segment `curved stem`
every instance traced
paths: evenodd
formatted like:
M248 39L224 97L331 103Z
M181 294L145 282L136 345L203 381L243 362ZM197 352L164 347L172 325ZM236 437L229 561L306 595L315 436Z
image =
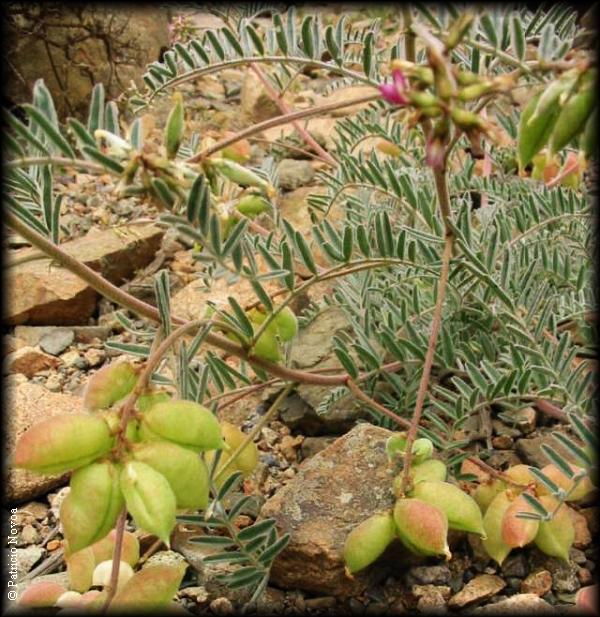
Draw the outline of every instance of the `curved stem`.
M92 171L96 171L102 173L110 173L111 170L97 163L91 161L80 159L74 159L63 157L25 157L27 158L14 159L10 161L3 163L4 168L9 169L31 166L46 165L66 166L84 168Z
M185 161L188 163L197 163L226 147L240 140L261 132L267 129L286 124L299 119L306 118L350 106L371 101L381 97L378 91L375 93L355 98L344 101L322 105L272 118L251 126L239 132L232 136L219 141Z

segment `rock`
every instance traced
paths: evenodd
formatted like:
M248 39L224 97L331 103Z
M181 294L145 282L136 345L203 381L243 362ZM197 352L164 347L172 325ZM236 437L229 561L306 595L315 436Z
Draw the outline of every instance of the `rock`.
M311 609L317 610L322 609L328 609L332 608L336 606L337 602L336 598L332 596L323 596L321 597L305 599L305 604L306 608Z
M374 92L373 88L368 86L352 86L344 88L340 88L330 93L316 104L322 104L341 103L347 100L353 99L368 95ZM334 110L330 113L334 117L341 117L355 114L362 109L366 108L369 102L357 104Z
M523 463L541 468L545 466L551 462L544 453L540 445L546 444L558 452L562 456L571 462L576 462L571 452L550 435L541 435L531 438L526 438L519 439L516 443L516 451Z
M24 548L17 548L16 550L17 572L19 576L22 576L29 572L37 563L41 559L45 552L45 550L38 546L31 546Z
M160 565L177 566L181 564L187 564L184 556L174 551L168 550L164 550L156 553L149 557L147 561L143 564L142 569L147 568L145 567Z
M42 386L25 382L15 382L8 379L4 382L7 395L7 409L8 429L6 434L5 451L5 459L11 460L13 455L16 442L21 435L36 422L54 415L66 413L77 413L82 411L81 399L70 395L50 393ZM6 480L7 498L9 502L20 502L28 500L44 495L53 488L59 486L65 482L68 476L66 474L49 476L37 474L26 470L9 468Z
M90 368L96 367L103 363L106 358L106 354L104 350L93 348L91 348L84 353L84 357Z
M41 337L39 344L42 350L52 355L57 356L67 349L74 341L75 337L73 330L61 328L53 328L52 330Z
M550 572L546 570L542 570L531 574L524 579L521 584L520 589L522 593L531 593L541 597L547 594L552 589L552 576Z
M423 585L441 585L446 584L450 581L451 573L450 568L446 565L433 565L431 566L416 566L409 569L406 574L406 581L408 586Z
M579 512L586 520L588 527L588 529L591 534L596 535L600 530L600 523L599 510L598 506L591 506L593 507L582 508ZM576 531L577 534L577 528Z
M474 578L460 591L449 600L448 605L451 608L461 608L489 598L495 595L507 585L504 580L497 576L488 574L482 574Z
M51 369L55 369L62 363L59 359L32 347L22 347L7 356L4 361L3 374L18 373L30 378L39 372Z
M169 46L168 12L161 7L151 12L133 6L113 7L75 7L65 5L51 10L40 9L28 11L19 28L11 28L4 33L8 37L11 60L6 79L7 95L16 101L30 102L33 84L36 79L43 77L54 98L56 108L60 118L68 114L81 118L87 118L90 95L93 85L102 82L107 90L106 101L116 99L133 80L142 87L141 77L148 63L158 60L161 48ZM50 58L43 37L48 37L53 52ZM44 35L37 36L31 32L39 27Z
M525 593L527 594L517 594L503 600L480 607L473 610L473 614L507 615L528 614L557 614L553 606L534 594Z
M259 597L257 601L257 612L260 614L267 614L271 615L283 612L285 604L285 593L282 591L273 587L267 586L264 591Z
M335 437L306 437L302 443L301 450L302 458L305 459L309 458L322 451L335 441Z
M353 581L345 576L342 552L347 535L355 526L367 518L374 512L391 508L394 501L392 490L392 475L385 452L385 442L392 432L363 422L324 450L302 464L295 478L277 492L262 508L260 518L274 517L281 533L288 532L291 536L290 543L274 561L271 572L271 583L285 589L300 589L320 594L339 596L350 594L364 588L377 569L376 564L357 574ZM388 549L398 561L399 543L395 543ZM409 554L406 550L400 559L408 559ZM380 563L385 563L385 555L380 558Z
M315 173L313 168L308 161L291 159L282 159L277 168L278 178L278 184L281 189L288 191L294 190L300 187L308 184L313 180Z
M333 138L336 135L334 130L336 123L336 119L328 117L310 118L306 121L302 121L306 129L317 142L323 147L328 150L334 149L335 145ZM270 141L281 140L293 136L298 138L298 134L293 125L291 123L286 125L272 128L262 131L262 137Z
M82 357L76 348L61 355L61 359L65 366L71 368L82 369L86 369L88 365L87 361Z
M592 584L594 578L591 571L587 568L579 568L577 573L578 579L582 587Z
M522 434L527 434L533 431L536 427L537 411L532 407L525 407L520 409L506 411L502 413L502 418L509 426L513 426L519 429Z
M203 586L194 586L181 589L178 593L179 598L188 598L194 601L197 605L203 606L207 604L209 599L208 594L206 590Z
M40 540L40 535L37 529L33 525L29 524L23 527L20 534L21 539L25 545L37 544Z
M28 515L33 519L39 521L43 521L47 517L49 508L46 504L40 502L32 501L23 505L18 509L18 513Z
M552 577L552 590L556 593L572 593L578 590L580 586L577 576L579 566L572 562L567 562L556 557L551 557L544 554L537 550L530 552L530 565L533 571L540 569L549 571Z
M526 576L528 572L527 560L523 553L514 553L516 554L509 555L503 563L501 567L502 575L506 577L517 577L522 578Z
M35 260L8 271L6 284L12 289L3 308L5 324L14 325L27 323L41 325L62 325L85 324L94 311L98 294L92 287L63 267L49 267L48 260ZM132 274L149 263L158 249L164 231L153 225L145 225L102 230L91 229L84 237L63 243L60 247L67 253L75 257L94 270L98 271L113 284L121 284ZM15 252L15 256L27 255L34 249L23 249Z
M575 531L575 536L573 544L574 547L579 549L587 547L591 543L592 538L586 517L584 515L572 508L568 508L568 512Z
M446 601L440 592L434 588L431 592L419 598L416 609L421 613L430 614L443 614L447 612Z
M304 438L301 436L293 437L290 435L283 436L279 447L281 452L285 458L289 462L297 462L297 449L302 443Z

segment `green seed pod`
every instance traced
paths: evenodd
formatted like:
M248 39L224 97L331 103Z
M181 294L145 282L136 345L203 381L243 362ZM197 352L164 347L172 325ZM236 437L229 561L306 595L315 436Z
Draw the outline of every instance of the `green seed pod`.
M235 462L235 467L247 476L251 474L255 469L259 460L259 455L257 447L254 442L249 442L240 453ZM225 442L229 448L229 453L233 454L242 443L246 439L247 435L234 425L225 421L221 422L222 431ZM222 453L226 458L230 455L225 452ZM224 462L223 455L221 460Z
M405 546L417 554L428 555L445 555L448 560L451 556L447 542L448 522L447 517L441 509L431 504L416 498L403 498L397 500L394 509L394 519L396 526L397 535Z
M521 488L511 484L511 490L513 493L522 491L525 486L534 484L537 487L538 482L535 476L531 472L528 465L522 464L518 464L507 469L504 474L513 481L524 486Z
M114 440L111 436L108 425L102 418L83 413L57 415L37 423L25 432L18 440L13 462L15 467L22 468L44 474L58 474L87 465L96 459L108 453L112 447Z
M518 518L518 512L523 512L536 513L535 509L525 499L522 494L515 498L505 512L502 522L501 531L503 543L512 548L520 548L533 541L538 531L539 524L538 520Z
M454 123L460 128L466 130L479 129L483 128L483 123L481 118L476 114L470 111L457 107L451 109L451 117Z
M553 154L561 150L575 137L583 130L589 117L593 110L596 103L596 91L593 83L585 85L572 95L563 106L558 117L550 138L550 153Z
M267 328L260 336L250 351L252 355L267 361L275 363L281 359L279 348L276 337L276 329Z
M433 453L433 443L427 438L418 438L413 442L412 449L412 459L415 464L418 464L427 460L430 459Z
M223 443L220 426L217 419L211 411L195 402L184 400L172 400L155 404L144 413L140 425L140 436L143 441L171 441L181 446L197 450L222 449Z
M481 511L476 502L457 486L446 482L434 481L422 481L415 484L410 495L435 506L441 509L447 517L449 528L478 534L485 536Z
M565 500L569 502L581 500L594 490L594 486L592 484L589 476L584 476L578 483L576 487L572 490L575 485L574 480L568 477L559 469L553 464L549 464L541 469L544 474L557 485L565 491L568 495ZM547 495L551 493L548 488L540 482L537 491L540 495ZM574 465L570 465L573 472L578 474L583 469Z
M569 552L575 537L575 532L571 518L568 512L568 505L562 504L558 509L551 520L547 521L540 521L539 528L534 540L535 545L543 552L548 555L560 558L569 562ZM538 499L548 512L554 512L558 505L558 501L549 496L540 496Z
M468 32L474 19L474 15L469 12L462 14L452 23L444 40L447 51L455 48L463 39Z
M422 108L439 107L440 102L437 96L430 92L426 91L413 90L406 93L410 102L417 107Z
M166 123L164 137L164 141L166 153L168 159L174 159L177 153L183 137L184 127L184 108L182 94L177 91L173 96L175 104L171 110Z
M482 512L486 511L490 504L496 496L507 488L507 486L505 482L497 478L490 481L480 483L474 491L472 496L479 506Z
M597 109L594 110L588 119L582 135L580 146L588 160L597 156L597 118L598 116Z
M88 382L84 396L84 406L91 411L109 408L115 403L123 398L132 391L137 381L138 373L132 364L128 362L119 362L105 366L92 376Z
M296 315L287 305L278 313L274 319L274 323L281 341L287 342L291 340L296 336L298 329L298 321Z
M221 175L241 186L246 187L256 187L260 188L268 193L272 187L265 179L246 168L228 159L214 158L211 163Z
M120 411L113 409L105 410L98 412L98 415L104 419L108 425L112 435L116 434L120 427L121 419ZM131 442L135 442L139 441L139 423L135 420L131 420L127 422L126 433L126 438Z
M125 499L127 508L136 523L137 527L160 538L166 545L170 546L169 537L176 523L175 515L176 511L176 498L166 478L147 464L135 461L130 461L125 464L120 476L120 486Z
M208 472L205 464L197 453L169 442L163 441L156 441L137 445L133 450L133 459L145 463L164 476L167 480L175 496L177 508L186 508L204 509L208 506L209 490Z
M560 107L557 100L548 110L547 113L540 117L530 123L529 121L533 115L540 98L541 92L531 98L531 99L522 112L519 123L518 138L518 158L521 171L526 167L535 155L546 145L556 123L560 112Z
M436 106L430 106L432 107L427 107L421 108L420 112L425 116L431 118L439 117L442 113L442 109L440 107Z
M110 605L109 610L142 613L166 608L173 599L178 590L186 570L186 564L177 565L162 565L150 566L134 574L117 593Z
M133 567L136 565L140 557L140 548L139 541L136 535L128 531L124 531L120 559L126 562ZM91 548L94 554L95 563L99 563L113 558L116 535L116 530L113 529L103 538L92 545Z
M435 459L428 459L416 464L412 465L411 469L411 473L413 484L423 481L445 481L447 476L447 470L446 466L442 461Z
M579 78L580 74L579 69L572 69L566 72L553 82L541 93L532 115L527 122L530 124L536 121L550 110L557 105L561 106L570 93Z
M57 583L48 581L35 581L25 589L20 596L17 603L19 607L42 608L54 606L58 598L67 591L63 586Z
M240 213L248 217L253 218L263 213L271 210L271 204L262 196L254 194L249 194L240 199L235 206Z
M506 490L497 494L488 506L483 518L483 526L486 536L483 540L483 545L488 555L501 565L511 551L511 547L505 543L502 537L502 523L504 515L512 503Z
M474 84L478 84L481 80L481 76L477 74L470 71L459 71L456 76L458 84L462 86L469 86Z
M86 592L92 586L93 574L95 567L95 560L94 553L91 547L87 547L69 555L65 560L66 563L70 589L82 593Z
M103 538L114 527L119 513L125 504L119 486L119 469L112 462L103 462L89 465L77 471L72 475L70 483L71 491L62 503L60 511L60 518L64 533L69 545L69 551L73 554Z
M347 537L343 551L343 556L348 573L352 574L365 568L375 561L384 551L397 535L393 516L390 511L373 515L353 529Z
M137 400L136 405L136 409L141 412L146 412L149 408L158 403L165 402L171 400L171 396L168 392L164 391L156 390L158 391L151 391L143 393Z
M459 90L457 94L457 98L462 101L466 102L478 99L485 94L489 93L493 88L493 82L479 82L467 86Z

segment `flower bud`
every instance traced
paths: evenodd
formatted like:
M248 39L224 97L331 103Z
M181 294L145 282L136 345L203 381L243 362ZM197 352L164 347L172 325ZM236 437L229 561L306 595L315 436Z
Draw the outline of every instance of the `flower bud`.
M460 128L467 131L474 129L483 129L483 121L478 115L470 111L457 107L451 109L451 117L454 123Z
M250 218L253 218L263 213L271 210L271 204L262 196L255 194L249 194L244 196L236 203L235 208L242 214Z
M155 404L143 414L140 424L140 438L145 441L171 441L181 446L197 450L221 449L223 445L220 426L217 419L211 411L195 402L184 400L172 400Z
M502 535L502 524L504 515L512 503L508 495L508 491L504 490L496 495L489 505L483 517L483 526L486 537L482 542L485 549L489 556L493 558L500 566L512 549L504 541Z
M136 611L141 613L166 607L171 601L177 592L186 570L186 565L181 564L177 565L162 565L150 566L134 574L116 594L111 605L116 611Z
M422 108L427 108L432 107L439 106L439 100L432 92L427 91L411 90L407 95L410 102L417 107Z
M347 537L343 551L343 555L347 570L351 574L360 571L375 561L384 551L396 536L396 530L393 516L390 511L373 515L354 528Z
M86 592L92 585L92 577L95 566L95 560L94 553L91 547L87 547L71 554L65 558L70 589L82 593Z
M562 504L558 509L551 520L547 521L540 521L539 528L534 540L535 545L543 552L548 555L560 558L569 562L569 552L575 537L575 532L571 518L566 504ZM548 512L555 512L559 502L550 496L540 496L538 499Z
M136 445L133 451L134 460L145 463L164 476L167 480L175 496L177 508L187 508L204 509L208 506L209 490L208 472L205 464L197 453L170 442L162 441L156 441Z
M405 546L417 554L430 555L445 555L448 560L451 555L447 542L448 522L447 517L441 509L431 504L416 498L403 498L397 500L394 509L394 519L398 536Z
M221 175L239 185L245 187L257 187L265 191L268 195L273 192L273 188L265 179L249 169L238 164L228 159L216 158L211 160L211 163L214 167Z
M401 156L402 150L399 146L394 143L386 139L382 139L378 141L376 146L379 151L390 156L396 157Z
M442 510L448 519L448 528L479 534L485 536L481 511L475 501L467 494L457 486L447 482L435 481L422 481L415 484L409 496L415 497L423 501L436 506Z
M106 536L113 526L124 504L124 500L119 487L119 469L113 463L107 462L91 464L77 471L72 475L70 483L71 491L61 504L60 513L60 519L71 553L75 553Z
M104 367L92 376L88 382L84 396L84 406L91 411L109 408L115 403L123 398L132 391L137 381L138 373L132 364L128 362L117 362Z
M126 157L132 148L130 143L118 136L104 129L96 129L94 132L94 137L98 143L105 143L106 145L104 150L107 155L122 158Z
M445 45L447 50L450 50L456 47L463 39L468 32L474 19L474 15L469 12L462 14L452 23L444 40Z
M519 518L518 513L522 512L535 513L536 511L530 503L521 494L515 498L505 512L502 522L501 531L503 543L512 548L520 548L533 541L538 531L539 521L533 519Z
M176 92L173 96L175 104L171 110L166 123L165 128L164 141L166 153L168 159L174 159L177 153L183 137L184 127L184 111L183 100L181 92Z
M116 530L113 529L103 538L92 545L91 548L94 554L95 564L112 559L114 554L116 534ZM140 546L137 536L129 531L125 531L123 537L121 551L120 560L127 562L132 567L136 565L140 557Z
M110 583L113 564L112 558L101 562L96 566L93 572L93 586L107 587ZM131 566L126 561L120 561L117 583L117 590L123 587L124 584L134 576L134 572Z
M37 423L25 432L18 440L14 457L14 466L45 474L57 474L81 467L108 453L114 441L110 434L109 427L103 419L92 415L74 413L54 416Z
M120 476L120 484L127 508L136 523L137 527L160 538L165 544L170 545L169 537L175 525L176 498L166 478L147 464L135 461L131 461L125 464Z
M456 76L457 81L459 85L464 86L468 86L479 83L481 80L481 76L473 72L469 71L459 71Z
M485 94L489 93L493 88L493 82L480 82L465 87L459 90L457 94L457 98L462 101L466 102L478 99Z
M408 102L406 96L407 83L401 68L392 68L392 75L393 83L389 84L382 84L378 87L384 99L385 100L394 105L404 105Z

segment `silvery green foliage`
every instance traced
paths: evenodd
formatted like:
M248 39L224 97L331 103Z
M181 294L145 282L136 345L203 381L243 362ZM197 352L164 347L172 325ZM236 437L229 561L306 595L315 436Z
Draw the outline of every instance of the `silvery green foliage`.
M335 353L343 368L351 377L369 373L360 386L396 414L411 417L427 344L445 236L430 170L424 164L424 147L420 132L397 120L395 109L378 100L357 114L337 121L332 154L340 164L332 171L319 172L326 194L310 196L311 234L301 233L273 209L270 234L255 234L243 217L223 237L215 197L239 187L227 179L210 177L188 160L198 152L201 135L187 135L169 169L186 179L186 187L176 189L159 179L147 187L133 180L127 194L157 198L167 211L160 218L196 243L195 257L205 264L203 279L208 287L217 277L248 278L260 303L272 305L263 283L275 278L292 294L299 288L294 275L300 265L311 276L301 284L310 285L339 270L347 271L320 305L311 304L299 318L304 327L328 304L344 309L352 330L335 338ZM463 443L453 437L469 418L491 407L500 414L545 398L569 413L573 436L557 438L587 470L593 464L588 449L596 446L591 428L593 376L582 359L597 354L585 314L596 309L597 299L589 283L594 246L589 219L589 194L559 187L550 188L508 172L489 179L476 176L472 159L449 175L456 241L430 390L420 431L446 453L448 464L459 466L463 456L452 451ZM293 7L284 13L255 4L228 9L222 15L228 24L184 45L176 44L161 61L150 64L144 78L146 89L132 94L128 103L137 114L151 106L154 100L203 75L253 62L266 67L273 84L281 90L307 65L329 71L332 89L345 84L379 84L382 66L403 53L403 38L386 50L375 46L379 24L357 30L344 18L324 28L318 15L301 15ZM5 205L35 230L60 243L60 200L53 187L52 158L70 159L73 167L96 164L100 170L122 178L132 152L140 152L145 141L139 117L121 135L116 104L105 101L102 85L94 87L87 124L71 119L60 125L48 89L39 80L25 122L8 116L8 161L42 157L44 164L17 164L6 170ZM539 58L561 58L577 34L575 11L559 3L545 11L497 6L479 14L466 42L453 51L453 61L472 71L506 73L524 61L526 44L536 41ZM245 361L235 370L213 352L198 355L209 325L189 343L181 342L175 358L175 382L159 367L152 381L176 386L181 397L204 402L215 389L221 394L252 382ZM239 562L241 569L232 584L263 585L270 562L285 543L268 525L245 538L231 537L218 558ZM147 358L157 328L138 325L124 312L118 316L125 328L136 336L133 344L110 344L114 349ZM418 3L415 17L439 35L462 10L457 4L434 9ZM234 298L216 313L235 335L248 336L248 324ZM209 518L195 517L194 522L231 529L231 509L228 514L217 491ZM157 274L155 289L164 329L169 331L169 282L165 272ZM362 151L361 144L371 138L385 139L400 148L397 156L385 156L376 149ZM277 186L277 160L269 159L254 174ZM498 122L512 138L516 137L517 114L498 111ZM317 408L322 414L349 392L343 387L333 389ZM551 447L546 453L567 474L563 458ZM491 146L491 159L504 160L507 149ZM271 14L271 27L259 26L253 18ZM375 421L394 429L392 421L372 411ZM382 364L401 363L399 371L381 371ZM487 207L477 208L476 199L485 193ZM314 255L317 248L327 265L317 265ZM579 335L574 337L564 324L574 323ZM548 485L557 498L565 497L558 488Z

